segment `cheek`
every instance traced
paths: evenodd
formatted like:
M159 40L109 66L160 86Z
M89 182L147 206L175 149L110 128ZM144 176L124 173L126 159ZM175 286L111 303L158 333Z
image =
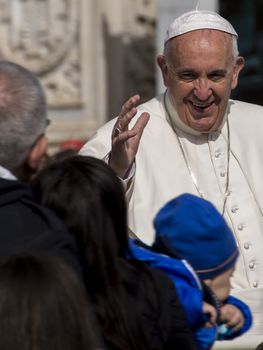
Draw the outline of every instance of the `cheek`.
M216 99L218 98L218 103L222 105L221 106L223 109L227 103L231 93L231 87L230 83L226 84L223 84L214 88L213 92Z
M225 281L226 282L222 283L218 284L218 285L215 291L218 297L221 301L226 301L224 300L228 297L230 290L230 285L229 283Z
M170 87L170 91L174 99L177 103L177 104L181 104L184 103L184 98L185 98L190 95L193 90L191 84L187 84L179 82L173 82L173 83Z
M222 91L221 93L227 98L229 98L229 96L231 92L231 90L235 88L236 84L235 82L234 84L233 78L229 78L222 87Z
M231 83L231 90L235 89L237 85L237 78L238 77L234 76Z
M227 288L222 288L219 298L220 298L220 300L224 302L227 298L229 294L229 289Z

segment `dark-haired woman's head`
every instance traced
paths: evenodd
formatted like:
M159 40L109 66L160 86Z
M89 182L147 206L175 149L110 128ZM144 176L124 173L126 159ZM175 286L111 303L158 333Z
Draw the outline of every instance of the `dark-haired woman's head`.
M26 350L30 349L39 350L91 350L95 348L95 337L92 329L93 324L88 303L86 299L84 288L69 267L57 258L31 255L10 257L0 263L0 349L11 350Z
M115 264L118 258L126 257L128 247L126 210L126 206L123 188L121 183L112 170L102 161L91 157L75 156L51 164L44 169L35 179L33 183L33 187L36 194L42 204L54 210L66 224L69 230L76 238L84 260L84 264L90 277L92 273L97 280L101 279L101 284L107 281L114 281L116 274L116 268Z

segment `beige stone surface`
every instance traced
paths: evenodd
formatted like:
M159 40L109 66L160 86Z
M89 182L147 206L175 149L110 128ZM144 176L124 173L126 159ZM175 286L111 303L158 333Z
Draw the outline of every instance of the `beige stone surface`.
M106 48L117 38L119 45L123 46L124 53L126 45L134 39L143 38L150 29L139 20L155 18L155 8L156 0L44 0L0 0L0 58L12 61L23 65L38 75L46 91L49 108L49 114L52 124L48 130L48 134L52 147L61 141L72 137L85 139L107 120L114 117L109 107L115 103L118 108L127 97L123 89L130 81L129 75L122 74L114 64L115 56L110 61ZM110 93L115 89L118 93L118 101L114 100ZM111 79L109 72L115 76L120 75L121 85L117 80ZM121 61L124 66L130 54L121 56ZM130 58L130 62L140 61L140 55Z

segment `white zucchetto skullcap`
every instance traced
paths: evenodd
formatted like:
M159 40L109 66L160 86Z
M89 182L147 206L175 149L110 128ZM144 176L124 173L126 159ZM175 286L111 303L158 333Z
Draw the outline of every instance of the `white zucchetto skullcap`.
M232 25L225 19L217 13L212 11L204 10L194 10L189 12L185 13L174 20L170 25L167 31L165 39L165 43L170 39L188 32L201 29L212 29L222 31L233 35L239 37Z

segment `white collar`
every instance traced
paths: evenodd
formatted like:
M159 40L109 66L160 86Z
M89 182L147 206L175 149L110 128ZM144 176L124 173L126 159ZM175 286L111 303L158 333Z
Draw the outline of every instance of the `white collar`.
M17 180L17 178L7 169L0 165L0 178L11 180Z

